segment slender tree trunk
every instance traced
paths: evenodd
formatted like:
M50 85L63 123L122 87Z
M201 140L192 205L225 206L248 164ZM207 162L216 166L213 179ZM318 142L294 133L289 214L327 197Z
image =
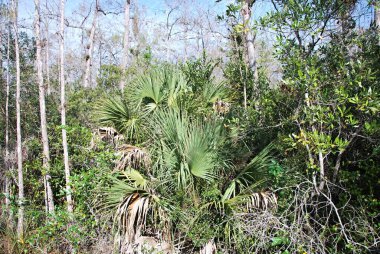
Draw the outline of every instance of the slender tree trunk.
M3 52L2 48L3 42L2 43L3 33L3 27L1 23L0 25L0 80L4 79L3 78ZM5 179L6 171L7 173L7 168L6 164L7 164L6 160L8 159L4 158L4 166L1 172L0 179L1 177L1 180ZM6 186L5 181L3 182L2 180L2 184L5 184L3 185L1 185L1 189L5 191L5 186ZM5 217L6 217L6 210L1 209L2 211L2 216ZM3 23L5 23L2 18L1 16L0 18L0 22ZM7 85L5 88L6 91L7 87ZM6 196L5 199L6 201ZM1 14L3 14L2 12Z
M22 148L21 125L21 119L20 96L21 89L20 72L20 61L18 39L18 23L17 19L18 5L18 0L12 0L13 6L12 14L13 22L13 26L15 35L14 44L15 50L16 72L16 125L17 147L17 157L18 179L18 194L19 204L18 213L17 236L19 240L23 240L24 222L24 187L23 178L22 155Z
M123 90L125 86L125 77L126 69L128 61L129 43L129 37L130 17L130 0L126 0L125 2L124 15L124 28L123 47L123 54L121 64L122 76L120 82L120 88L123 92Z
M3 29L2 24L0 24L0 77L3 77L3 56L2 45ZM0 22L3 23L3 22L0 18Z
M8 228L13 220L13 216L10 210L10 179L8 175L9 169L10 169L9 160L9 105L10 83L10 32L11 34L9 22L8 24L7 43L7 61L6 84L6 93L5 116L5 171L6 169L5 176L5 202L6 210L8 217Z
M379 27L380 29L380 1L376 0L378 1L375 1L375 23L378 29Z
M45 35L46 39L45 54L45 63L46 81L46 91L49 96L51 92L50 79L50 70L49 66L50 54L49 50L50 50L49 31L49 25L48 18L46 18L44 24L45 22ZM45 2L46 6L46 9L48 9L47 5L47 1Z
M375 7L374 14L375 23L378 33L378 44L380 47L380 1L378 0L375 1L374 9Z
M41 39L40 26L41 22L40 11L40 0L35 0L35 28L36 50L36 61L37 77L39 88L39 99L40 113L41 127L41 131L43 150L43 164L44 174L45 190L45 194L47 198L46 205L48 213L54 213L54 206L53 195L50 183L50 178L51 178L49 173L50 169L50 159L48 138L47 129L46 111L45 96L45 88L44 84L42 68L43 64L42 65L41 44Z
M97 20L98 14L99 2L100 1L96 0L96 3L92 25L90 32L90 35L88 44L86 47L88 50L85 58L86 62L86 65L84 79L84 87L87 88L90 86L91 80L91 75L92 61L93 55L94 41L96 29Z
M244 0L242 9L241 10L242 18L243 16L244 28L245 39L246 45L247 55L249 67L252 72L254 76L254 94L257 95L258 78L257 65L255 53L255 48L254 44L256 35L252 32L249 26L251 17L251 8L255 0ZM246 97L245 100L246 102Z
M70 214L73 212L73 203L71 194L70 177L69 158L68 154L68 150L66 129L66 113L65 90L65 80L64 57L64 20L65 4L65 0L61 0L60 21L60 74L61 96L61 114L62 136L62 142L64 153L64 167L65 171L66 189L67 209Z

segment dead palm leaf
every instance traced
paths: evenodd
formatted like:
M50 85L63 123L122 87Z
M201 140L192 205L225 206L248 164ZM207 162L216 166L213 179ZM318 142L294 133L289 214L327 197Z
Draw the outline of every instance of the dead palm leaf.
M275 209L277 206L277 197L274 192L268 191L261 191L257 192L251 192L244 194L240 194L224 202L234 209L233 210L241 212L251 212L254 210L262 210L264 211L270 209Z
M119 171L124 170L127 168L141 169L142 168L148 169L150 165L150 158L147 152L144 150L138 147L126 144L123 144L117 148L117 154L119 157L118 161L117 159L115 170Z
M149 211L152 211L152 220L168 221L168 217L165 211L165 206L163 200L156 195L154 190L149 187L151 184L145 177L136 170L131 169L120 173L117 177L110 176L111 186L105 189L105 199L102 204L101 208L105 211L111 212L111 214L117 234L115 238L115 243L121 250L130 247L143 233L146 227L146 219ZM170 239L169 237L165 237L166 239ZM159 216L153 216L155 214Z
M100 127L92 133L92 137L90 145L90 149L94 149L93 150L97 148L97 144L101 141L105 142L115 147L117 147L123 140L124 142L124 136L116 131L114 128L110 127Z

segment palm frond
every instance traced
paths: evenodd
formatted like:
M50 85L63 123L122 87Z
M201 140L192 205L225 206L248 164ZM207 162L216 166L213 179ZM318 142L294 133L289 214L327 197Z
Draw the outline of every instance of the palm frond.
M119 158L116 163L116 165L115 170L119 171L124 170L128 168L141 169L141 168L148 169L150 165L150 158L147 152L144 150L138 147L126 144L123 144L117 148L117 154Z
M216 172L225 161L221 159L220 152L220 147L223 143L224 138L220 124L213 122L204 122L199 119L192 119L185 113L172 110L166 110L156 114L151 124L155 134L155 139L154 153L159 157L161 162L159 166L164 167L164 171L172 172L172 174L177 181L177 185L182 188L186 188L194 182L194 177L200 178L210 182L215 178Z
M131 97L137 107L142 107L143 111L148 114L155 111L159 108L163 108L167 107L172 108L178 108L178 104L177 100L186 86L186 80L180 71L172 67L165 66L163 67L153 69L148 73L141 76L132 84Z
M223 115L227 114L230 110L231 105L229 104L231 103L225 102L224 101L217 99L213 104L213 108L215 112L219 115Z
M152 70L151 72L138 78L135 85L137 89L135 93L138 105L144 104L149 106L153 111L162 101L164 95L162 87L164 82L164 77L160 71L156 70Z
M106 142L115 146L117 146L120 142L124 140L124 136L118 133L114 128L110 127L100 127L92 133L92 138L90 147L92 148L90 149L96 149L97 144L101 141Z
M122 180L116 177L109 177L112 182L111 187L105 190L106 198L102 205L102 208L108 211L114 211L112 216L114 219L114 224L117 228L118 233L125 242L133 242L136 236L144 228L147 213L150 207L150 203L151 195L145 190L131 185L128 181Z
M240 192L249 187L252 187L252 185L257 183L263 175L263 171L268 168L271 162L271 158L272 158L270 154L272 149L272 145L269 145L261 151L258 155L254 157L248 165L242 170L238 174L231 182L225 191L223 197L224 200L226 200L237 195L237 189Z
M204 99L209 103L214 103L219 100L228 102L228 96L229 98L228 90L223 82L218 83L208 82L204 84L203 94L202 94Z
M128 122L131 117L131 113L127 105L121 98L116 97L114 98L109 98L104 100L99 103L100 107L98 111L98 119L100 123L115 127L118 131L121 131L125 129L125 123Z
M202 247L200 250L199 254L215 254L217 250L214 240L212 240L214 239L210 240L203 246Z
M98 117L98 121L102 124L115 128L117 132L126 134L126 137L131 140L137 140L141 135L141 131L142 129L140 117L136 116L129 108L129 107L125 101L118 97L113 98L109 98L104 100L99 103L99 109L97 112Z
M119 246L125 246L135 243L133 242L141 236L146 226L146 221L149 211L152 211L152 221L162 221L165 225L165 240L170 239L170 225L167 213L172 208L165 200L154 194L155 190L151 188L152 183L136 170L130 169L120 173L116 176L110 176L109 178L111 182L109 187L104 187L105 198L101 205L101 209L111 212L114 223L114 227L117 231L117 235L115 244Z
M195 176L210 181L215 177L213 168L215 168L217 163L216 161L218 156L217 151L213 149L207 141L208 137L204 137L206 136L200 131L205 129L197 128L191 129L188 134L188 137L185 141L185 145L184 150L186 154L187 164L189 168L191 173Z
M145 190L147 187L147 182L148 182L141 173L134 169L131 169L131 168L127 170L122 172L122 173L126 178L129 181L133 183L135 188L140 188Z
M244 212L251 212L258 209L262 210L266 210L277 207L277 197L274 192L268 191L263 191L259 192L252 192L244 194L240 194L224 202L227 204L235 210L244 210Z

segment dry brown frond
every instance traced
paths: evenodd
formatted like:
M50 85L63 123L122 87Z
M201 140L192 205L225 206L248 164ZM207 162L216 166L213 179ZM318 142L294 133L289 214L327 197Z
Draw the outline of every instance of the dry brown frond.
M254 193L249 196L249 200L247 203L247 208L249 212L253 209L257 209L266 210L274 208L278 207L277 206L277 198L275 194L273 192L269 191L264 191L266 192L258 192Z
M114 128L110 127L101 127L99 128L93 132L93 136L91 142L90 148L95 150L97 142L101 141L106 142L113 145L115 147L117 147L120 142L121 144L121 141L124 141L124 136L118 133Z
M117 148L117 155L119 155L119 159L117 160L115 170L123 170L129 167L136 169L144 168L148 168L150 164L150 160L149 156L146 151L138 147L126 144L123 144Z
M224 115L228 113L230 110L230 103L224 102L218 99L218 100L214 102L213 107L214 111L218 114L220 115Z
M124 248L135 242L136 239L141 236L141 233L145 226L146 216L149 209L150 202L149 197L142 196L138 193L134 193L125 198L124 202L121 202L117 209L115 219L117 217L120 234L122 239L124 239L123 243L121 247Z
M213 239L209 241L201 248L199 253L202 254L215 254L217 250L214 240Z

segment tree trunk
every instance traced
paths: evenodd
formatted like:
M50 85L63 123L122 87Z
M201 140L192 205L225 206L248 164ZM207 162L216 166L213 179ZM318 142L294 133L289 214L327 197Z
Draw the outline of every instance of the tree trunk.
M252 0L244 0L241 12L243 18L244 26L244 30L246 46L248 62L250 70L251 70L254 76L254 94L257 95L258 78L257 65L255 53L255 48L254 43L256 35L252 32L249 26L251 17L251 8L253 4L256 1Z
M3 33L3 28L2 23L5 23L2 16L0 16L0 80L3 80L3 52L2 48L3 42L2 43ZM0 177L1 181L4 177L6 172L6 158L4 161L4 166L3 170L5 171L1 171ZM4 210L2 208L2 214L4 214ZM2 188L4 187L2 186L1 186ZM6 86L5 89L6 91ZM1 9L0 10L1 12Z
M23 239L24 223L24 185L23 181L22 154L22 148L21 125L21 119L20 96L21 89L20 72L20 61L18 39L18 23L17 19L18 5L18 0L13 0L12 2L13 6L12 11L13 27L15 35L14 40L15 53L16 69L16 125L17 147L17 157L18 179L18 199L19 204L18 213L17 236L20 241L24 240Z
M378 33L378 44L380 47L380 1L378 0L374 2L376 3L375 4L374 9L375 7L374 15L375 23Z
M2 27L3 28L1 24L0 29L0 78L4 77L3 76L3 58L2 43L3 31ZM0 22L3 23L3 22L0 18Z
M60 75L61 97L61 114L62 136L62 142L64 153L64 165L66 185L66 189L67 209L71 215L73 211L73 203L71 194L70 177L69 159L68 152L67 138L66 129L66 113L65 90L65 85L64 52L64 18L65 4L65 0L61 0L60 21Z
M3 27L4 26L0 25L0 80L4 79L3 78L3 52L2 48L3 42L2 43L3 33ZM7 172L7 144L7 140L5 142L5 150L4 167L2 172L1 170L1 176L0 174L1 180L4 179ZM1 186L5 194L5 202L4 202L6 205L6 199L7 199L5 190L6 188L6 181L4 181L4 186ZM7 211L7 209L5 210L2 209L2 213L3 217L6 217ZM8 109L7 101L8 97L6 94L6 98L5 107L6 107L5 111L9 110ZM9 84L5 83L5 91L7 91L8 85ZM8 122L7 115L7 111L6 113L6 117L5 121L6 121L5 125L7 125L7 120ZM7 130L5 132L5 139L7 139ZM4 22L1 17L0 22Z
M121 64L121 68L122 74L120 82L120 88L123 92L123 90L125 86L125 74L128 61L129 43L129 38L130 10L130 0L126 0L125 4L124 15L124 28L123 47L123 54Z
M5 117L5 168L6 172L5 177L5 201L6 209L8 216L8 223L7 224L9 228L13 222L13 215L10 208L10 179L7 173L8 173L9 169L10 169L9 160L9 105L10 83L10 33L11 33L10 29L10 25L8 25L7 42L7 62L6 85L6 94Z
M85 58L86 62L86 66L84 78L84 87L87 88L90 86L91 80L91 74L93 47L94 49L94 42L96 27L98 14L99 2L100 1L96 0L96 5L95 7L93 20L92 27L91 26L89 41L87 47L88 50Z
M380 2L378 1L376 1L375 4L375 23L378 29L379 27L380 29Z
M51 92L50 79L50 70L49 66L50 54L49 50L50 50L49 31L49 22L48 18L46 18L44 23L45 23L46 44L45 49L45 63L46 81L46 91L49 96ZM46 0L45 5L46 3L46 9L48 9L47 4L48 3Z
M46 206L48 213L54 213L54 206L53 195L50 183L50 177L49 173L50 169L50 159L48 138L47 129L46 111L45 96L45 89L43 77L42 67L41 42L40 23L41 25L40 8L40 0L35 0L35 28L36 50L36 61L37 79L39 87L39 98L41 131L43 150L43 168L45 172L43 174L44 176L46 201Z

